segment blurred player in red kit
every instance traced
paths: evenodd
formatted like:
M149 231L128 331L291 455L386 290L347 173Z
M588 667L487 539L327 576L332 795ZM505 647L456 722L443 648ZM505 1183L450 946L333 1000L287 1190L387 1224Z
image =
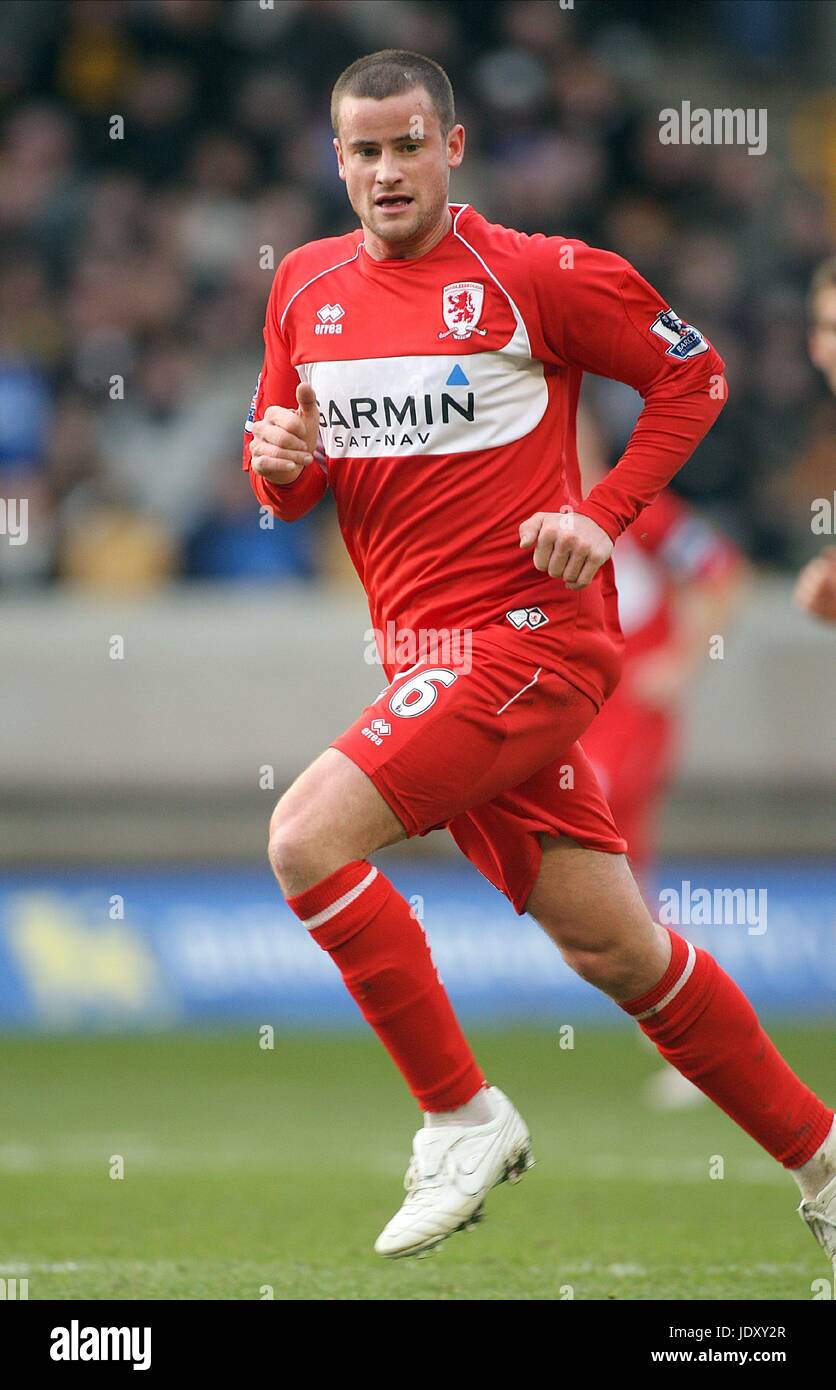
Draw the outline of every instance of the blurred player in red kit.
M811 359L823 374L832 393L836 398L836 256L832 256L818 267L812 279L809 296L809 314L810 322L808 346ZM795 591L796 602L805 611L825 622L836 623L836 546L826 546L820 555L809 561L800 574ZM832 479L836 485L836 456L832 463ZM833 446L832 418L829 438ZM834 487L833 502L836 511L836 487Z
M581 740L627 847L629 862L648 903L652 902L652 874L655 864L662 806L674 776L681 747L684 699L702 664L708 659L711 639L727 631L728 621L737 603L746 566L742 553L672 492L666 488L621 535L613 556L620 621L625 641L621 680ZM673 1067L663 1067L648 1081L642 1094L653 1108L678 1109L706 1100L704 1094ZM582 479L585 489L607 475L606 450L592 413L583 406L578 413L578 448Z
M308 511L331 488L345 544L366 591L374 629L411 633L418 650L406 661L382 644L387 687L281 797L271 820L268 857L288 905L331 959L424 1113L407 1172L405 1200L374 1246L384 1256L419 1255L480 1218L490 1188L522 1176L533 1160L528 1129L510 1099L487 1081L459 1025L419 925L405 900L367 856L406 838L446 826L465 855L521 912L531 913L575 969L634 1018L662 1052L798 1178L803 1216L821 1243L836 1254L836 1153L833 1112L800 1081L768 1040L746 998L710 955L651 919L625 859L626 847L578 741L617 682L621 647L611 555L616 540L688 458L725 403L724 365L713 347L621 257L563 237L531 236L489 223L473 206L449 202L449 172L463 162L465 138L446 73L432 60L396 49L359 58L336 81L331 111L338 170L361 227L291 251L277 269L266 312L264 365L248 417L244 461L258 500L288 522ZM645 407L617 467L582 500L575 443L575 411L584 370L626 381L642 394ZM464 661L436 648L438 632L466 634Z
M629 862L641 886L648 892L656 853L661 805L673 777L682 739L682 703L708 653L711 637L725 633L747 567L740 550L714 530L670 490L664 490L621 535L613 558L620 622L625 641L621 680L581 740L621 833L627 841ZM606 477L603 451L594 424L585 409L578 417L578 445L583 481Z

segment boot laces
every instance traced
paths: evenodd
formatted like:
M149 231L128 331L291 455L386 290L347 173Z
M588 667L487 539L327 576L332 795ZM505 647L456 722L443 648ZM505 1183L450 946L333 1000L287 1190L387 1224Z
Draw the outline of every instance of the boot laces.
M454 1168L449 1149L437 1160L430 1161L426 1155L413 1154L408 1166L404 1181L404 1188L408 1194L407 1204L419 1206L431 1201L436 1191L454 1176Z

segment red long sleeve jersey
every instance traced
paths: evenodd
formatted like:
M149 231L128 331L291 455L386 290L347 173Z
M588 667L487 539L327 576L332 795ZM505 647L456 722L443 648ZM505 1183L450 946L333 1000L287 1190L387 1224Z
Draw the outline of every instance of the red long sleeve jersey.
M305 244L284 257L275 277L266 314L264 366L251 405L247 428L272 404L295 408L299 380L313 384L320 413L320 435L314 462L291 485L274 485L250 472L256 497L288 522L305 514L331 485L344 541L368 596L373 625L384 632L474 629L503 621L511 610L540 605L549 619L537 646L540 656L600 704L618 680L621 642L612 565L608 561L588 587L575 592L534 568L532 552L519 547L519 524L534 513L575 509L596 521L614 540L684 464L723 406L723 361L699 331L678 319L669 305L623 258L575 240L526 234L490 223L468 204L451 204L452 228L429 252L417 258L374 260L365 249L362 230ZM646 404L618 466L582 502L575 442L575 413L583 371L620 379L640 392ZM245 434L244 467L249 469L251 432Z

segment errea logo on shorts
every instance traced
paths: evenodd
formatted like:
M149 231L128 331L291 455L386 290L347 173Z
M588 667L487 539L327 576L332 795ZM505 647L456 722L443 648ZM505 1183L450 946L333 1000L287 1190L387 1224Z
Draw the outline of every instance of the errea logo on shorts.
M525 628L533 630L542 626L549 621L543 610L539 607L528 607L511 610L506 613L507 620L518 630Z
M391 727L385 719L380 718L376 718L371 721L371 725L363 727L362 731L362 735L367 737L378 746L382 746L383 738L391 733Z
M316 311L320 322L315 325L315 334L342 334L342 323L338 321L344 317L345 312L342 306L338 303L333 305L325 304Z

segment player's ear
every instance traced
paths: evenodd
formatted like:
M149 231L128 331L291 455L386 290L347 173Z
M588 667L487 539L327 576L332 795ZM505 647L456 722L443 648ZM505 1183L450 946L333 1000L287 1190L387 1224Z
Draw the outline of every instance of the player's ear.
M457 168L462 163L465 146L465 130L462 124L457 124L450 128L447 138L447 159L449 168Z
M332 142L337 156L339 178L344 182L346 178L340 143L338 137L334 137Z

